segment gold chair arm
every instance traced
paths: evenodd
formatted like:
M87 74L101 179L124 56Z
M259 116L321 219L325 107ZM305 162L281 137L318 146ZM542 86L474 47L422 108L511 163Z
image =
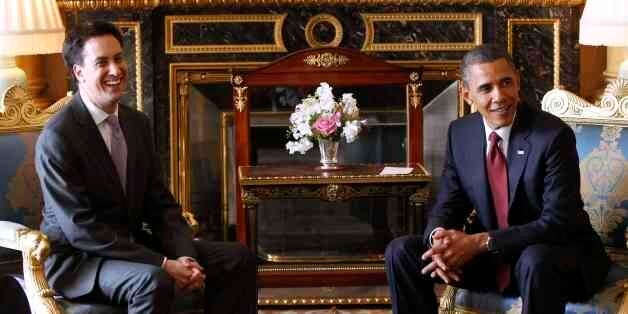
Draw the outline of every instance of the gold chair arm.
M48 238L39 231L30 229L22 225L8 221L0 221L0 246L21 251L22 255L23 272L26 294L32 314L62 314L61 307L58 305L53 297L54 293L50 288L44 274L43 263L50 253L50 244Z
M453 286L447 285L441 297L438 310L439 314L455 314L455 299L458 288Z
M182 215L187 224L189 225L192 230L193 234L193 236L196 236L200 230L200 226L193 213L191 210L182 210Z
M45 235L38 231L25 228L16 231L17 235L18 247L22 253L23 263L23 272L27 292L27 296L32 312L36 314L53 314L62 313L61 309L54 299L54 292L49 286L44 274L43 264L50 253L50 244L48 239Z

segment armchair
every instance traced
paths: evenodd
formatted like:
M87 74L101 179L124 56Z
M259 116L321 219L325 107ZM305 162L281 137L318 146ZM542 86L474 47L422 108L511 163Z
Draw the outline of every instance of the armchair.
M592 104L572 93L559 89L553 89L544 96L542 103L542 109L560 117L574 129L580 161L581 189L585 209L588 213L594 228L602 239L613 262L603 289L585 303L568 303L564 313L628 313L628 252L626 238L628 222L628 97L619 98L612 95L604 95L599 106ZM521 299L504 297L498 294L477 292L446 285L440 304L439 313L521 313Z
M102 313L113 314L126 312L124 308L101 304L81 303L71 302L55 295L45 278L43 265L50 252L50 245L46 236L37 230L41 219L42 195L34 166L34 152L36 140L40 131L47 120L69 102L71 96L64 97L48 108L41 110L36 108L30 95L20 86L12 86L3 95L6 111L0 114L0 149L3 166L0 170L0 194L7 198L0 198L0 265L3 265L0 275L0 296L1 312L24 313L45 314L67 313L95 314ZM203 306L198 294L176 300L176 309ZM198 230L198 223L191 212L183 212L182 215L195 234ZM21 260L16 260L2 248L21 251ZM3 267L12 264L21 264L22 274L9 274L13 272L20 272L14 267Z

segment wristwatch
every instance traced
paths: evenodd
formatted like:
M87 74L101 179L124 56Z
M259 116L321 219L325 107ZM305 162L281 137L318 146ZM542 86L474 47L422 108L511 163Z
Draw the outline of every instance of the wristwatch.
M495 254L499 253L499 251L495 246L495 239L489 235L488 235L486 243L487 248L488 252L494 253Z

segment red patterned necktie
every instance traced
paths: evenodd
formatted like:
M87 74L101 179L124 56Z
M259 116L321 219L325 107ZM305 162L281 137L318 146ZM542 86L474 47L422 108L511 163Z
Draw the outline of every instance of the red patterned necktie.
M489 182L491 190L492 198L499 229L504 229L508 227L508 185L506 161L504 156L499 146L501 139L497 133L492 132L489 137L491 147L487 159L487 170ZM503 292L508 285L510 280L510 267L506 264L499 264L497 268L497 277L496 279L499 290Z
M111 140L110 147L111 145L110 153L112 160L114 164L119 177L122 188L126 193L126 174L127 152L127 147L124 135L122 131L118 120L115 115L111 115L105 120L109 126L111 130Z

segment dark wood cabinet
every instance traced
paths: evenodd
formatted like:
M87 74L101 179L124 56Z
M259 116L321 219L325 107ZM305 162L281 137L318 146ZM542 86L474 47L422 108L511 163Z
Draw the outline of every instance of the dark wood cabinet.
M324 172L315 165L276 165L240 166L239 173L242 202L246 211L246 242L256 253L260 261L258 271L262 287L368 285L385 283L383 256L386 245L392 238L407 234L415 234L422 231L423 219L423 206L429 194L430 174L419 164L412 164L412 173L404 175L379 175L385 165L346 165L340 170Z

